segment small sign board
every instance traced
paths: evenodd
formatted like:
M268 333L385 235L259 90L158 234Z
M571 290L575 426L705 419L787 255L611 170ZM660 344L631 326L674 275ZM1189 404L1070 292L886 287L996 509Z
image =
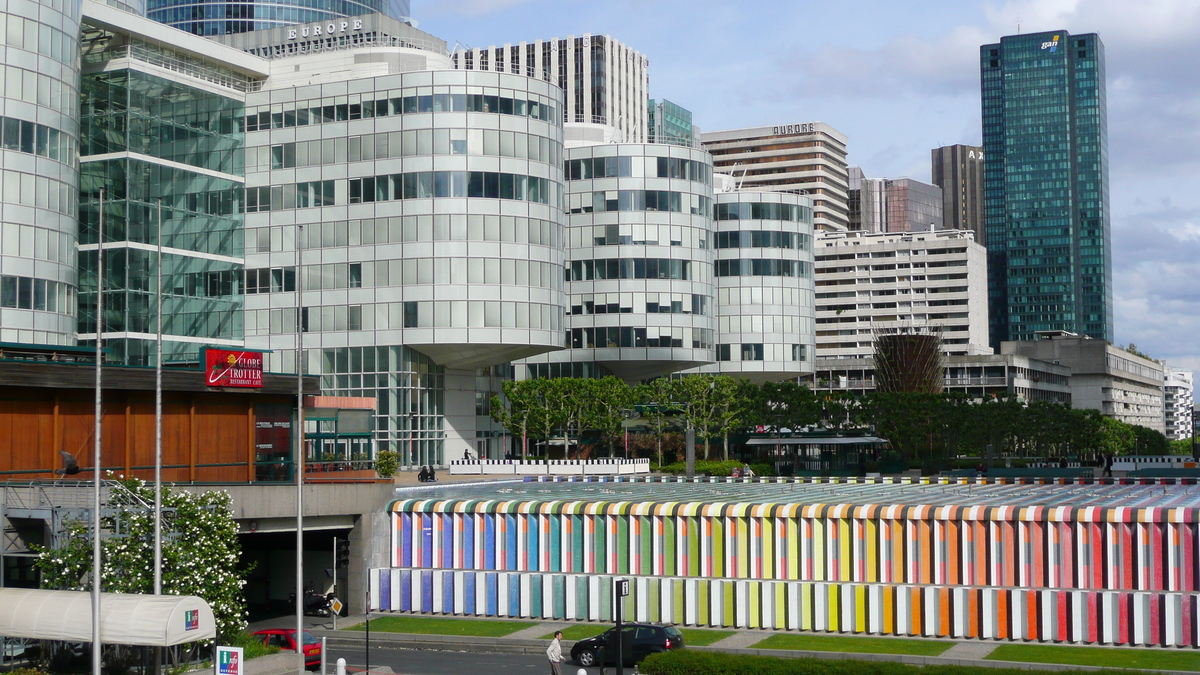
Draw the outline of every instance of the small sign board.
M625 597L629 595L630 583L628 579L621 579L616 582L617 586L618 596L621 597Z
M335 597L332 601L331 606L332 611L336 614L340 615L344 606L340 600Z
M243 663L244 650L240 647L236 647L216 646L215 671L215 675L244 675Z
M185 631L199 630L199 610L186 610L184 618L185 627Z
M205 350L206 385L210 386L252 388L261 388L263 384L263 353L256 351L234 351L209 348Z

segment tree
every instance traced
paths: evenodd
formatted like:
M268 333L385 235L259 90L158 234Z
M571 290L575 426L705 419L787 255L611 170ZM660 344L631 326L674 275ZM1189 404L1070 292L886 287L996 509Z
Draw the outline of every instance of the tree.
M586 426L597 431L607 443L609 457L613 456L612 442L615 438L620 437L624 429L625 412L632 408L636 399L634 391L622 380L611 375L601 379L588 381L587 395L584 399Z
M231 511L229 493L217 490L194 493L164 487L162 497L164 516L162 551L162 587L165 594L199 596L210 604L215 616L218 639L226 645L246 627L245 578L253 566L241 567L238 528ZM108 533L102 543L101 572L103 591L147 594L153 592L153 510L146 507L154 502L153 485L138 478L114 482L105 510L121 511L119 532L115 516L102 517L102 531ZM56 549L37 547L38 557L34 564L40 573L42 588L86 591L91 589L92 551L90 529L83 522L75 522L64 547Z
M723 375L692 374L671 382L673 397L680 405L685 419L697 430L704 435L704 458L708 460L710 452L710 438L720 432L726 400L734 395L735 381L731 376Z
M529 429L539 421L539 415L544 415L544 409L538 401L539 380L524 380L520 381L508 380L502 384L503 398L494 395L490 402L491 416L493 420L502 425L514 436L520 436L522 440L522 460L527 458L527 438Z
M794 432L821 421L821 406L816 396L810 389L791 380L779 382L767 382L760 387L758 399L754 401L753 423L762 425L769 431L778 435L784 428Z
M634 390L636 403L640 406L640 412L656 435L656 447L657 461L660 467L663 463L663 435L673 424L678 412L672 405L672 388L668 379L664 378L658 378L650 382L638 385Z

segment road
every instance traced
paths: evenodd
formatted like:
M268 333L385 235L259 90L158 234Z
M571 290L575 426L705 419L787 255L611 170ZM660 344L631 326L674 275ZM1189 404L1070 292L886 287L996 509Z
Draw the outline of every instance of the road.
M379 666L388 666L396 673L406 675L485 675L493 673L506 675L529 674L543 675L549 672L549 666L545 656L540 654L503 654L402 649L383 645L372 645L370 655L372 668ZM346 658L348 671L362 670L365 666L363 649L330 646L328 660L331 671L338 658ZM581 667L571 663L563 663L561 668L563 675L577 675ZM583 669L590 675L599 675L599 668ZM606 672L610 675L616 671L611 665ZM631 666L625 669L628 674L634 672Z

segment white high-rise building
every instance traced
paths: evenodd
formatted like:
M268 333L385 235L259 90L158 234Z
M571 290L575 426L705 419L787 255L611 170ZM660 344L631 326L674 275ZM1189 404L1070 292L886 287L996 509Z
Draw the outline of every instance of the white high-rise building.
M986 251L974 241L971 231L944 231L901 233L830 232L818 233L815 254L816 334L817 357L824 359L860 359L873 355L874 332L892 332L907 328L931 328L941 332L945 354L988 354L987 337Z
M1169 440L1180 440L1191 437L1193 430L1193 414L1194 392L1193 371L1173 368L1167 368L1164 373L1164 410L1165 434Z
M815 228L819 231L845 231L848 227L848 192L847 137L829 125L821 122L805 123L705 132L700 137L702 147L711 153L716 170L733 175L739 190L785 192L807 195L813 202Z
M515 73L556 83L564 91L563 121L566 126L566 139L568 147L576 143L644 143L648 141L649 60L644 56L608 35L585 35L455 51L451 57L455 69Z

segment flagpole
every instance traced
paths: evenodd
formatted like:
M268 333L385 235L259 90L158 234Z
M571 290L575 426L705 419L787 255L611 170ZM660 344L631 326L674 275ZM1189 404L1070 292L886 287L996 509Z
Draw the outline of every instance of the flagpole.
M156 378L155 401L155 455L154 490L154 595L162 595L162 416L163 400L162 388L163 304L162 201L159 197L157 207L157 297L156 320Z

